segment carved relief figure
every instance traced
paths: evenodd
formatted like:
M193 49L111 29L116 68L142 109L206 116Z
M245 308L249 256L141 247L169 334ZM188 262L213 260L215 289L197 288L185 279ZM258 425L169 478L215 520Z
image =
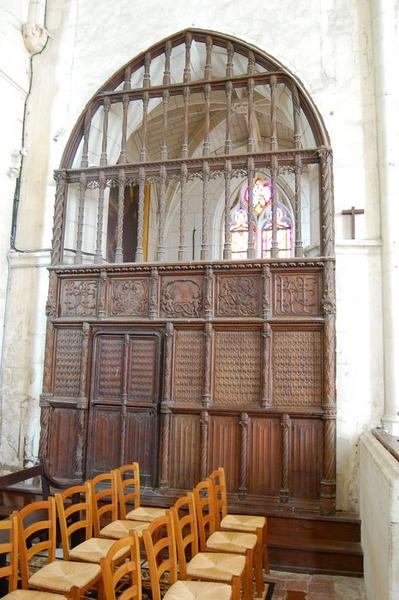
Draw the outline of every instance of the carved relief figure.
M196 281L190 280L173 280L168 282L162 287L161 298L161 309L164 315L171 317L200 317L203 306L203 296L201 287Z
M256 278L243 276L228 277L224 276L219 278L219 285L217 303L218 301L218 315L225 316L257 316L259 312L259 297L258 282Z

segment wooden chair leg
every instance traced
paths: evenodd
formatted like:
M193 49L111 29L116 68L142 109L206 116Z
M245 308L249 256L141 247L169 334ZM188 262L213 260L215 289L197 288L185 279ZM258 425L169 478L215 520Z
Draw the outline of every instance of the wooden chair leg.
M263 567L265 571L266 574L270 573L270 568L268 550L268 537L267 524L267 520L266 523L263 529L263 536L262 534L263 542L263 546L262 550L263 558Z
M245 574L243 580L243 594L244 600L252 600L253 596L253 577L254 557L254 553L252 549L248 549L246 553L246 569Z
M240 600L240 577L238 576L233 576L232 579L231 583L232 587L232 600Z
M262 552L262 546L261 542L257 546L255 550L254 557L254 567L255 575L256 589L257 597L261 597L265 589L265 585L263 575Z

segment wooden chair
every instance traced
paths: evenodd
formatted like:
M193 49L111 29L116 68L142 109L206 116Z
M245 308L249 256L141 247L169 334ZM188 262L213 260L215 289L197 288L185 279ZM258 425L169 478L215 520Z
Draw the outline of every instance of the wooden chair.
M38 592L33 590L17 590L18 578L18 523L16 515L12 515L10 519L0 520L0 556L6 558L8 555L8 564L4 566L0 567L0 579L4 578L8 578L8 589L9 593L2 597L8 600L39 600L39 597L45 600L66 600L66 596L58 594ZM70 597L77 597L76 594Z
M110 549L114 545L114 540L98 537L93 537L93 511L91 487L87 481L85 484L71 487L55 495L56 504L60 527L64 560L73 560L100 564L101 559L105 557ZM72 547L72 539L78 532L82 532L83 541Z
M129 536L132 530L136 531L140 539L144 529L148 526L148 522L142 522L123 519L118 519L117 486L116 481L116 474L114 471L110 473L99 474L88 482L90 486L93 506L93 521L95 537L114 539L120 539ZM103 520L107 521L107 525L103 525Z
M101 570L99 565L95 564L68 561L55 559L56 541L56 512L55 501L53 497L49 497L48 500L35 502L26 506L17 513L18 523L22 585L24 589L33 588L39 590L61 593L68 597L79 597L91 588L98 587L101 596L102 587ZM30 575L30 563L39 553L47 553L47 564ZM33 544L39 537L40 541Z
M243 593L248 588L246 580L248 574L245 557L235 552L231 553L224 551L218 553L214 551L208 552L199 552L199 542L195 501L193 493L188 493L186 497L179 498L171 509L177 546L180 570L183 578L190 577L207 578L218 581L227 581L233 585L233 599L240 597L240 586L242 583Z
M194 490L194 495L196 511L198 523L200 546L202 553L206 550L212 552L225 552L244 555L246 560L246 573L244 589L244 598L248 600L252 598L252 574L254 566L254 553L258 540L255 534L230 531L216 531L216 507L214 487L212 482L209 478L199 483ZM259 576L255 578L258 582Z
M258 546L254 556L255 564L255 569L257 573L261 572L262 566L262 562L266 573L269 573L269 563L267 545L267 520L264 516L233 514L228 514L227 489L224 468L220 466L209 475L214 484L216 507L216 528L227 531L231 530L244 532L255 533L258 538ZM262 593L264 588L264 582L262 576Z
M103 578L105 596L105 600L116 600L116 598L123 600L142 600L141 573L139 542L137 533L133 531L131 536L119 540L113 543L106 556L101 559L101 567ZM116 591L121 582L123 579L123 586L120 594L116 595ZM120 562L120 555L127 556L124 561Z
M163 596L164 600L207 600L239 600L239 576L229 575L237 594L232 596L232 587L223 583L215 582L177 580L177 561L175 540L171 513L169 511L164 517L160 517L151 523L143 533L143 538L146 551L150 575L152 600L161 600L160 580L165 573L169 572L169 587ZM245 566L243 561L242 570Z
M140 502L140 479L139 464L136 462L122 466L115 470L121 519L125 519L139 521L150 522L159 517L165 515L168 509L156 507L150 507L142 506ZM126 506L129 501L135 506L132 511L126 513Z

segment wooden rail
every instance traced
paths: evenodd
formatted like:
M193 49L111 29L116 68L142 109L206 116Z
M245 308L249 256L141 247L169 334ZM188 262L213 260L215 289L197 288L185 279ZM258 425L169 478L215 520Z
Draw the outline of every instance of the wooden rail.
M49 496L50 492L49 482L45 473L44 467L41 463L36 465L22 470L9 473L5 475L0 476L0 490L4 490L4 489L32 478L35 477L40 477L41 479L43 497L45 500Z

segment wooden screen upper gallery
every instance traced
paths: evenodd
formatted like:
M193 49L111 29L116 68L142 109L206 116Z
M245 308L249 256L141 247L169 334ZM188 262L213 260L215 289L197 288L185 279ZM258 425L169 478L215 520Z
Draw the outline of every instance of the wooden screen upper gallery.
M75 127L65 150L60 170L56 172L57 185L52 264L69 264L139 262L174 262L178 261L329 256L333 254L333 227L331 154L328 138L317 110L299 82L275 60L242 42L217 34L190 29L156 45L132 61L112 77L91 99Z

